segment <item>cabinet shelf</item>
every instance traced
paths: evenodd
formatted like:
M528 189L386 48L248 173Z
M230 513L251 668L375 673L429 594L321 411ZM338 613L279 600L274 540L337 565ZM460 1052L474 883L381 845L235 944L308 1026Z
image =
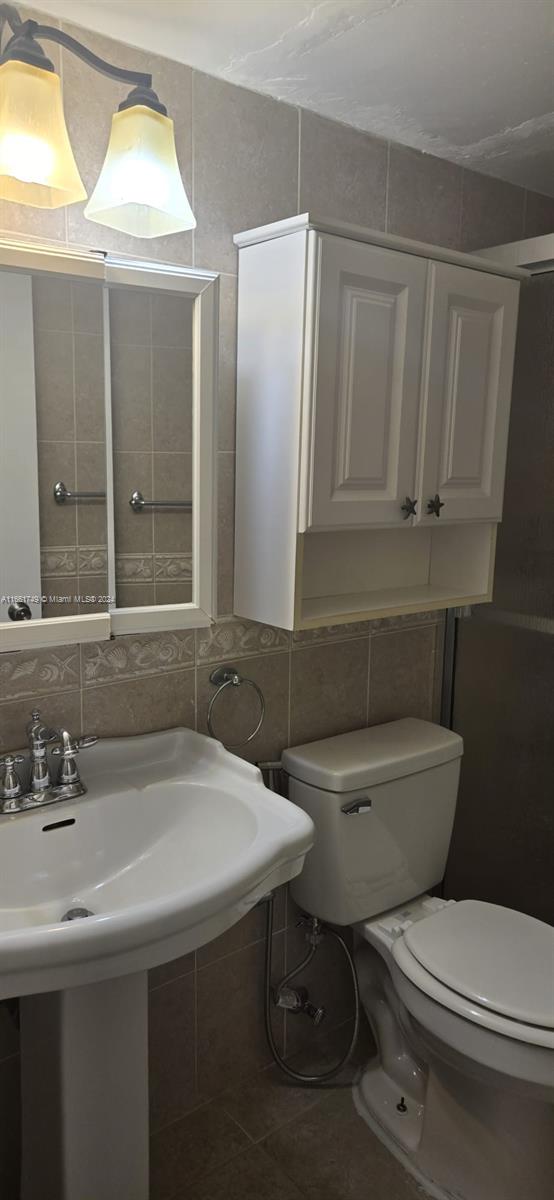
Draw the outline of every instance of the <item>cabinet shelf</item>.
M488 595L481 595L465 597L453 596L451 589L429 585L414 586L404 588L386 589L321 597L303 600L298 625L299 629L317 628L329 624L343 624L356 621L428 611L444 609L448 607L481 602L488 599Z
M313 628L325 624L337 624L484 602L491 599L491 561L493 557L496 527L488 523L426 530L369 530L306 535L299 550L295 628ZM357 590L346 590L353 579ZM338 581L343 582L343 590L339 590Z

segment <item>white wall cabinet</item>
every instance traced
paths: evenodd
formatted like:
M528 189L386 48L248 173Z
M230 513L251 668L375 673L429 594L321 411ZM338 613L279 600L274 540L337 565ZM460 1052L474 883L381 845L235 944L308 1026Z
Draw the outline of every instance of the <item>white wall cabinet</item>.
M489 600L497 523L501 516L519 285L524 273L469 256L347 226L315 221L308 214L239 235L239 285L235 611L239 615L293 629Z
M440 512L442 521L501 520L518 300L518 285L511 280L447 263L430 263L429 270L428 331L422 391L421 471L419 484L421 503L418 520L432 523L437 517L427 513L427 501L438 494L444 507Z
M339 237L315 235L313 281L316 291L313 356L312 411L306 458L306 510L300 523L303 529L402 524L404 514L401 507L407 495L414 496L417 452L420 366L422 355L426 281L426 262L420 258Z

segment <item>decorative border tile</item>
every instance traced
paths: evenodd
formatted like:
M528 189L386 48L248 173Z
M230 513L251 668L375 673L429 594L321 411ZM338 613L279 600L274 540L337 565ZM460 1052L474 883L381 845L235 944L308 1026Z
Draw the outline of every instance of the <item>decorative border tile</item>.
M289 650L290 644L290 635L286 630L233 617L223 618L207 629L196 630L197 664L210 663L264 653Z
M194 631L185 630L141 635L124 635L109 642L91 643L82 645L83 686L88 687L103 683L178 670L194 664Z
M80 663L78 646L72 645L65 647L35 651L20 651L13 654L3 654L0 658L0 700L6 701L70 690L80 687Z
M441 609L411 614L376 619L369 622L370 629L369 630L370 634L392 632L399 629L415 627L422 625L437 624L442 624L445 620L445 610Z
M367 636L371 624L367 621L339 625L323 626L319 628L295 631L292 636L293 642L293 649L307 645L311 645L331 641L344 641Z
M106 575L108 566L107 557L107 551L105 547L100 546L96 547L80 547L78 551L78 571L79 575Z
M192 581L192 553L186 554L156 554L154 557L154 574L157 582L169 582Z
M153 555L132 554L116 556L115 564L116 578L116 582L135 582L152 581L154 577L154 562Z
M69 577L77 575L77 549L74 545L70 547L49 548L42 551L40 556L41 568L41 578L56 577Z
M305 645L311 645L329 642L346 641L363 636L398 631L396 630L431 624L441 624L444 620L444 610L425 612L344 624L325 626L314 629L295 631L292 636L293 649L300 648Z

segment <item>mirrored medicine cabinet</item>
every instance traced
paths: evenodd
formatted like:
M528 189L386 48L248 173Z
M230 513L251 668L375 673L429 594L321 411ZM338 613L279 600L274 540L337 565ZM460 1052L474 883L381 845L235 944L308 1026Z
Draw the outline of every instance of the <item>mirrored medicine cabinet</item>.
M217 274L88 252L73 253L0 241L0 650L106 639L114 634L208 625L215 614L215 471L214 467L218 284Z

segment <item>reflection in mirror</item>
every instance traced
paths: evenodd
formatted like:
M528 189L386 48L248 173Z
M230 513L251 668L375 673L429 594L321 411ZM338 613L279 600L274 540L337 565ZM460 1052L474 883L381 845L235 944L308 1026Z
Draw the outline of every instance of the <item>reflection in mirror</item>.
M109 289L113 450L116 608L190 603L192 599L192 530L193 438L192 339L194 298L177 292L113 287Z
M25 615L20 606L27 603L32 618L96 613L107 610L107 556L103 323L102 284L98 281L3 269L0 273L0 404L2 427L0 473L0 557L1 569L0 621L9 621ZM58 494L54 491L60 482L71 495ZM79 493L100 493L80 498Z

